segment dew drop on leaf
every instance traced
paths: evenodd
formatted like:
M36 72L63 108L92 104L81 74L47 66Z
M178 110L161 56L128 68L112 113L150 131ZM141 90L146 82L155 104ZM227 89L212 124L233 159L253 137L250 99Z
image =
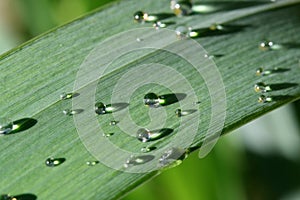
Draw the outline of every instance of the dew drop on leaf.
M66 159L64 158L54 158L50 157L52 158L47 158L45 162L46 166L50 167L54 167L59 165L63 163Z
M0 117L0 134L2 135L9 134L13 129L13 121L8 118L4 117Z

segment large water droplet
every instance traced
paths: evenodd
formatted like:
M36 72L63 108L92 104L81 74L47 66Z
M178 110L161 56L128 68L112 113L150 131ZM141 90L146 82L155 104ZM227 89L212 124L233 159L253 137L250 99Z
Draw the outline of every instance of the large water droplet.
M148 14L148 13L142 11L138 11L134 13L134 20L139 23L152 22L156 21L158 18L157 16Z
M160 99L158 95L154 93L149 93L145 95L144 98L144 104L150 107L158 107L166 101L162 99Z
M0 135L2 135L9 134L13 129L13 120L12 122L9 118L3 117L1 118L0 119Z
M259 82L255 84L254 89L256 92L260 92L264 93L270 91L271 91L271 87L268 85L262 82Z
M50 167L54 167L59 165L63 163L66 159L64 158L54 158L50 157L52 158L47 158L45 162L46 166Z
M112 113L114 109L116 110L117 108L113 108L113 107L110 103L109 105L105 105L105 104L101 102L97 102L95 105L95 112L99 115L107 114L108 113Z
M182 159L183 160L188 156L188 152L186 150L179 148L171 148L171 149L166 151L159 159L159 163L160 167L165 167L169 168L174 167L182 163Z
M171 0L170 3L170 7L172 11L173 11L175 15L180 16L184 16L188 15L192 13L192 5L191 1L187 0Z
M154 159L154 156L152 155L147 155L137 156L131 155L130 158L127 159L124 164L124 167L127 168L131 166L140 165L148 162Z
M142 128L138 129L136 137L138 137L136 138L142 142L146 142L156 140L168 135L174 130L167 128L166 128L154 130L151 131L145 128Z

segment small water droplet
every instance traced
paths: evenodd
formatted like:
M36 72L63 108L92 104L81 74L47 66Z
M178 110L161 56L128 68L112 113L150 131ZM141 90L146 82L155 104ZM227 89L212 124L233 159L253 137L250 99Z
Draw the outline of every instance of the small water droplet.
M50 157L52 158L47 158L45 162L46 166L50 167L54 167L59 165L63 163L66 159L62 158L54 158Z
M127 168L131 166L140 165L150 161L155 158L153 157L155 156L150 155L136 156L132 155L125 161L124 166L126 168Z
M153 23L153 27L157 30L161 28L164 28L168 26L166 24L161 22L162 21L157 21Z
M157 94L153 93L147 93L144 97L144 104L150 107L158 107L165 102L165 100L160 98Z
M136 41L139 42L143 41L144 40L140 38L136 38Z
M172 11L173 11L175 15L180 16L184 16L188 15L192 13L192 5L191 1L187 0L171 0L170 3L170 7Z
M100 162L98 161L88 161L87 160L86 165L90 166L94 166L98 164Z
M114 126L119 122L117 121L113 121L115 120L111 121L110 121L109 125Z
M271 87L263 82L259 82L254 85L254 89L256 92L260 92L264 93L270 91L271 91Z
M222 25L217 23L214 23L210 25L209 29L213 31L218 30L223 30L224 29L224 25L223 27Z
M182 115L182 110L181 109L177 109L176 108L175 113L177 117L181 117Z
M151 146L149 147L142 147L140 151L144 153L147 153L156 149L156 147Z
M182 163L182 159L183 160L188 156L188 152L186 150L179 148L172 148L164 152L164 153L159 159L159 165L162 167L166 167L171 168L176 166Z
M103 133L103 137L109 137L114 135L114 133Z
M82 111L78 109L79 110L75 110L65 109L64 111L63 109L63 114L70 116L72 115L79 114L81 111L82 113Z
M282 45L278 44L275 44L274 42L266 40L266 41L261 42L259 46L259 48L263 51L273 50L277 50L282 48Z
M213 55L205 54L204 57L210 59L212 59L216 56Z
M69 99L73 98L74 93L67 93L63 92L65 93L60 94L60 99L63 100Z
M8 118L4 117L0 118L0 135L2 135L9 134L14 128L14 126L13 121Z
M258 101L259 103L263 103L272 102L272 97L264 96L266 95L261 95L260 97L259 95Z

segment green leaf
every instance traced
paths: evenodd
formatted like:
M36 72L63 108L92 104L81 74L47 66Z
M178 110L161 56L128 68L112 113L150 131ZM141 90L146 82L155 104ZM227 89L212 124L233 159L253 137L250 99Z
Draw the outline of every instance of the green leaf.
M109 149L97 146L99 141L93 139L103 140L100 130L90 126L90 122L96 119L104 132L114 132L113 136L104 139L110 140L115 146L130 152L138 153L145 144L126 134L136 134L124 132L117 127L107 125L113 119L122 122L123 118L117 118L112 114L96 116L92 109L93 99L86 98L85 94L89 94L91 86L96 85L95 99L109 104L112 94L121 99L123 94L132 94L129 102L111 102L115 103L129 103L130 116L135 123L142 127L147 125L160 109L152 109L148 116L149 108L143 107L142 98L148 91L162 95L175 92L164 86L156 84L145 84L133 91L127 88L133 80L129 79L124 90L114 90L114 86L128 73L137 66L153 63L163 64L175 70L187 79L201 103L196 105L189 104L190 93L181 101L164 106L167 118L164 128L172 128L173 132L164 138L150 142L158 149L153 151L156 161L162 154L158 151L167 147L176 137L181 119L194 119L194 114L177 118L173 112L183 103L184 109L188 104L192 110L196 108L202 113L198 131L190 144L185 137L181 137L182 142L196 149L204 142L208 127L220 127L212 118L214 102L227 101L226 118L222 134L226 133L286 103L299 99L300 95L299 38L299 1L295 0L280 1L202 15L195 15L179 18L173 17L166 20L176 23L167 27L173 29L179 25L191 26L196 29L206 28L215 22L243 28L226 34L205 35L195 39L209 54L222 55L206 62L211 64L213 60L216 65L225 87L215 90L210 90L209 85L218 86L218 84L206 82L205 77L199 77L192 65L178 56L164 50L144 49L140 51L127 52L114 60L109 60L109 55L100 55L88 60L90 53L100 49L99 44L105 44L103 49L113 53L120 43L117 36L127 33L128 37L121 41L132 47L139 44L132 35L134 28L150 27L150 24L141 25L133 23L132 14L139 9L146 9L151 13L162 13L169 12L169 5L162 1L153 2L133 0L115 3L89 15L32 40L2 56L0 62L1 76L1 113L15 121L26 118L37 119L37 124L25 122L24 129L0 138L2 156L0 185L2 193L18 194L25 193L33 193L40 199L118 199L135 187L157 174L157 171L146 173L128 173L110 168L101 163L115 159L124 159L121 155L114 156ZM253 89L254 84L261 81L270 84L274 91L265 94L273 97L273 101L261 104L257 103L258 95ZM262 52L258 48L258 44L266 38L278 44L284 44L283 49ZM111 63L99 80L88 80L94 71L106 67L92 61L102 61L98 58L107 58ZM284 72L262 77L255 76L255 71L259 66L268 69L282 68ZM93 155L86 149L100 149L108 160L101 160L96 166L87 166L86 162L95 160L98 155ZM56 167L46 167L44 162L48 157L65 158L65 162ZM73 92L75 83L79 96L71 100L59 101L59 95L63 92ZM82 113L74 115L75 123L72 116L65 116L61 110L72 108L72 100L74 109L85 109ZM141 77L149 77L154 80L164 79L168 74L158 74L156 69L153 77L149 72L140 74ZM153 41L153 45L168 44L162 48L169 48L169 38L162 34L161 39ZM224 90L227 98L211 102L212 94L218 94ZM90 64L86 77L79 76L85 64ZM90 134L84 136L76 132L85 127ZM182 128L189 134L189 130L194 128L192 123ZM146 33L138 37L142 38L141 45L149 38ZM79 135L90 139L88 144L81 142ZM169 79L170 84L182 84L178 79ZM175 90L185 94L185 87L180 85ZM193 56L198 47L188 46ZM139 166L146 170L149 162ZM78 84L78 79L83 80L83 85ZM86 102L89 107L79 107ZM78 121L84 116L84 120Z

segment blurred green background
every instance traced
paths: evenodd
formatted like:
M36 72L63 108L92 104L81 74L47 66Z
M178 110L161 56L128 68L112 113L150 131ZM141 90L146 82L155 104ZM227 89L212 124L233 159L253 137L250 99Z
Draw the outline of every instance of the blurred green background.
M150 200L160 200L164 199L179 200L197 200L201 199L210 200L266 200L270 199L291 200L300 199L300 129L299 125L300 117L300 101L283 107L258 119L243 127L221 138L211 153L203 159L198 158L198 152L193 153L179 166L169 170L154 178L141 186L123 199L129 200L137 199ZM68 22L90 11L112 1L106 0L0 0L0 53L3 53L36 36L47 31L52 28Z

